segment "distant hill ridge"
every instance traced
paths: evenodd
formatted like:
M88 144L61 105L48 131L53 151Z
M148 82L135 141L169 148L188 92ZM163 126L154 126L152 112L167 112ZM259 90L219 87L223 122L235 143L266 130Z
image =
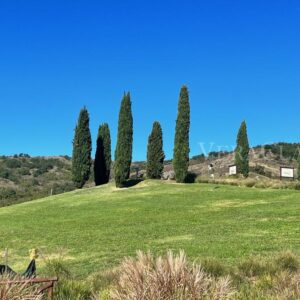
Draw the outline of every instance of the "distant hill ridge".
M0 206L8 205L14 203L35 199L47 196L73 190L74 186L71 179L71 158L67 156L31 157L28 154L22 154L11 156L0 156ZM280 166L286 166L297 167L297 160L300 154L300 143L288 143L280 142L280 143L258 146L251 149L250 154L250 176L257 176L273 178L278 178ZM234 152L211 152L206 156L202 154L194 156L190 159L190 164L189 171L195 174L195 176L208 176L212 173L208 169L208 165L212 165L214 174L217 177L227 176L229 165L234 164ZM133 162L131 169L131 176L145 176L146 161ZM172 161L165 161L164 178L168 178L169 174L173 172ZM87 186L93 186L93 171Z

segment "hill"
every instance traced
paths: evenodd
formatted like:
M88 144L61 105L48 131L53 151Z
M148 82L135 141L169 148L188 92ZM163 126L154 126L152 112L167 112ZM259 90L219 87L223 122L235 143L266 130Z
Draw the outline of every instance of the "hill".
M0 208L0 244L2 248L7 247L10 251L9 263L14 269L22 270L28 261L28 249L40 248L44 254L55 258L62 250L69 265L77 276L84 277L88 274L116 266L124 256L134 255L137 249L150 250L156 254L164 254L167 249L179 250L184 249L190 258L214 257L230 264L252 255L269 256L287 248L296 252L300 252L299 227L299 191L291 190L275 190L204 184L178 184L168 181L150 181L146 180L130 188L116 189L113 184L70 192L16 205ZM38 260L39 270L43 261Z
M0 206L2 206L18 202L40 198L53 194L64 193L62 192L73 190L74 187L71 181L71 162L70 158L66 156L52 157L31 157L25 154L21 154L10 157L4 156L0 156Z
M10 157L4 156L0 156L0 207L11 204L39 198L68 191L75 190L71 178L71 160L69 156L47 157L31 157L25 154L21 154ZM250 150L250 177L273 178L278 179L280 166L289 166L297 168L297 159L300 153L300 144L282 143L268 145L258 146ZM189 171L196 176L207 177L212 173L208 171L208 165L212 165L215 178L228 176L228 166L234 163L234 152L210 152L207 156L201 155L191 157ZM131 169L131 176L136 178L137 172L139 177L145 177L146 162L142 161L133 163ZM171 160L165 162L163 179L174 179L174 174ZM93 167L92 167L90 179L86 186L89 187L94 185L93 178Z

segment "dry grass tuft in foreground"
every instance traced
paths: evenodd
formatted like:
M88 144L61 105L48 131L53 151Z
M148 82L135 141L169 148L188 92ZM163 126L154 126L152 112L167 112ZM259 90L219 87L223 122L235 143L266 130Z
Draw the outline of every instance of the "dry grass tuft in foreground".
M37 286L33 286L28 284L29 283L19 283L13 284L9 283L9 282L14 279L10 277L1 277L0 290L0 300L42 300L43 295L41 295Z
M120 268L120 275L116 287L110 293L110 299L117 300L131 300L138 299L151 300L158 299L162 300L169 299L175 300L184 299L188 300L191 299L195 300L200 299L230 299L234 293L229 277L222 277L217 279L203 271L200 266L190 266L187 261L186 256L183 251L177 256L169 251L165 257L159 257L155 259L150 253L145 254L139 251L136 259L130 258L125 259Z

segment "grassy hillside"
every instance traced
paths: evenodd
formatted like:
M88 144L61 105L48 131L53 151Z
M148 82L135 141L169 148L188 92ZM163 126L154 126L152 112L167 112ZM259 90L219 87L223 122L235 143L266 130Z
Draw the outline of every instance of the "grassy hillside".
M31 157L25 154L10 156L0 156L0 207L11 204L44 197L53 194L58 194L75 189L71 178L71 158L67 156L49 157ZM271 145L257 146L250 151L250 177L262 179L266 178L279 179L279 174L280 166L289 166L297 168L297 160L299 153L300 144L281 143ZM203 154L191 158L189 170L192 174L204 178L209 177L212 172L207 170L209 163L213 165L213 172L216 178L223 178L228 176L228 166L234 164L234 152L210 152L206 158ZM136 178L137 172L139 176L145 175L146 164L143 160L139 162L134 162L131 167L131 175ZM172 161L168 160L165 164L163 179L174 178ZM85 186L94 186L92 166L90 179ZM113 176L113 169L111 173Z
M9 262L12 267L20 270L24 269L28 261L27 250L36 247L48 255L56 257L59 248L63 248L69 263L76 275L81 276L114 266L125 256L134 255L137 249L150 250L156 254L164 254L167 249L179 250L183 248L191 259L214 256L229 264L234 263L242 258L257 254L266 256L288 248L299 253L300 249L299 229L300 191L244 188L239 187L203 184L194 184L184 185L160 181L145 181L128 189L117 189L111 184L105 186L72 192L7 207L0 208L0 244L2 249L8 247L11 251Z

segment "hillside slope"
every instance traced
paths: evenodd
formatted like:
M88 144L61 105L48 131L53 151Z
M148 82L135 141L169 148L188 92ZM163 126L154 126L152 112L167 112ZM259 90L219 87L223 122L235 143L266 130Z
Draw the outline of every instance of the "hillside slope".
M35 199L47 196L51 194L57 194L73 190L74 188L71 178L71 160L68 156L50 157L30 157L27 155L21 154L12 157L0 156L0 207L18 202ZM280 166L289 166L297 168L297 159L300 153L300 144L279 143L260 147L256 147L250 150L250 176L255 177L261 177L278 178ZM234 163L234 153L214 152L210 152L207 157L200 155L191 158L189 170L197 176L209 176L208 165L213 165L213 172L216 178L223 177L228 175L228 167ZM137 174L145 177L146 162L133 162L131 169L131 174L134 178ZM166 161L163 175L164 179L175 178L171 161ZM86 185L89 187L94 185L93 176L93 168L92 166L90 179ZM113 177L113 169L111 173Z
M0 156L0 206L11 204L20 201L30 200L39 198L53 194L63 193L63 192L75 189L71 180L71 162L70 158L64 156L54 157L31 157L25 154L21 154L12 157Z
M285 190L258 189L204 184L178 184L166 181L151 181L147 180L127 189L117 189L111 184L95 188L75 191L38 200L0 208L0 244L2 249L7 247L10 251L9 263L14 269L23 270L28 262L28 249L39 248L45 254L55 258L61 250L76 275L81 276L115 266L124 256L133 255L139 249L152 251L156 254L162 254L168 249L178 250L183 248L192 259L211 256L219 258L228 263L232 263L242 258L257 254L267 256L288 248L296 252L300 252L299 227L300 196L299 191ZM38 260L39 271L43 260Z

